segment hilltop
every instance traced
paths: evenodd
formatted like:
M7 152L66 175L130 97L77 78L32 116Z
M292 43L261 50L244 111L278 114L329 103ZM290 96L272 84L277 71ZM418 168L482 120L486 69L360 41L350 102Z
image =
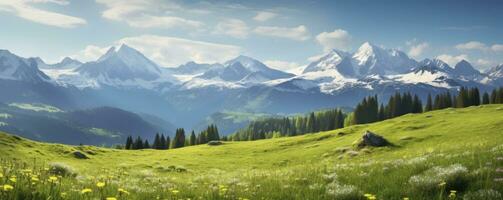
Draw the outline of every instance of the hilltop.
M204 196L211 199L227 199L219 196L207 196L206 189L197 184L223 185L243 198L260 199L259 197L296 199L328 199L332 198L329 187L348 187L353 192L376 194L379 199L399 199L403 196L419 197L427 199L428 195L438 195L436 191L425 193L417 193L411 177L421 175L437 168L448 171L457 167L468 177L461 187L449 182L447 186L460 192L484 189L503 190L502 185L495 182L500 175L495 170L502 166L503 154L503 105L485 105L459 109L448 109L418 114L411 114L377 123L353 126L330 131L297 136L246 142L227 142L217 146L201 145L169 150L125 150L111 149L88 146L72 146L37 142L4 133L0 134L1 160L19 160L31 166L35 159L37 164L58 162L68 166L81 176L90 177L92 187L92 181L108 179L100 176L104 172L111 173L118 171L129 174L122 179L132 180L137 186L121 181L114 181L115 187L126 187L141 198L162 194L170 195L170 191L174 189L182 191L179 195L190 197ZM354 144L367 129L386 138L393 145L388 147L357 149ZM148 182L156 180L167 181L168 186L157 186L147 189ZM249 185L262 185L253 194L240 187L245 183ZM76 151L84 154L90 159L78 159L72 154ZM337 180L324 180L329 174L335 174ZM473 173L483 173L483 177L474 176ZM403 188L403 183L414 190ZM86 180L77 184L86 185Z

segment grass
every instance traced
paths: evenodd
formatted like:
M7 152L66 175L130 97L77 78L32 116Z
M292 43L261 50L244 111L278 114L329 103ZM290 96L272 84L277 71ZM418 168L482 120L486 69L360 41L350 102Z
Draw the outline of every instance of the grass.
M448 109L420 114L411 114L377 123L347 127L342 129L300 136L245 142L227 142L219 146L202 145L170 150L121 150L84 146L72 146L36 142L6 134L0 134L0 157L3 170L0 184L13 185L13 190L0 192L0 199L48 199L87 199L113 197L120 199L315 199L402 199L406 197L412 199L440 199L459 198L466 195L476 199L483 199L485 195L496 195L488 199L499 198L503 190L503 105L485 105L460 109ZM366 129L383 136L392 143L393 147L355 149L352 144L360 138ZM78 175L69 177L53 175L48 167L55 162L65 165ZM84 153L90 159L78 159L72 154L76 151ZM34 174L41 181L34 184L30 179ZM54 183L48 181L52 175L58 177ZM13 176L17 176L17 182L8 181ZM90 193L82 194L84 189L92 189ZM98 187L97 183L105 183L104 187Z

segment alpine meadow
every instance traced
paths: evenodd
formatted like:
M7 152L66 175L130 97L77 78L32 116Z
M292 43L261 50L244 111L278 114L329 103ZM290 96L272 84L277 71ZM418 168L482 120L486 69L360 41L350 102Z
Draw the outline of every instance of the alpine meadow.
M277 0L209 0L0 0L0 171L0 200L503 200L503 36L503 2L498 0L416 0L406 1L384 0Z

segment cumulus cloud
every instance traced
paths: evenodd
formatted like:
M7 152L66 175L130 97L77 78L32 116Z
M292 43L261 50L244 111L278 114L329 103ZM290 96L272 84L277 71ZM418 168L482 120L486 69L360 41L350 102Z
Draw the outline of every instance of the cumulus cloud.
M63 28L73 28L88 23L84 19L72 16L50 11L45 10L34 6L33 4L42 3L54 3L60 5L66 5L70 3L65 0L11 0L9 1L0 1L0 12L8 12L13 14L24 19L41 24Z
M466 60L469 61L468 56L469 55L463 54L455 56L447 54L443 54L438 56L437 55L437 59L441 60L445 62L451 66L455 66L456 64L462 60Z
M270 67L276 69L284 71L288 71L293 69L298 68L302 65L298 64L300 63L292 62L277 60L268 60L263 62Z
M276 17L277 15L277 14L272 12L266 11L259 11L261 12L257 12L256 16L252 18L256 21L258 21L262 22L267 21Z
M110 47L101 47L93 45L88 45L82 50L76 54L72 55L71 58L76 59L83 62L92 61L96 60L97 59L104 54L105 54Z
M285 38L300 41L304 41L309 39L310 38L309 33L305 25L300 25L296 27L289 27L267 26L260 26L255 28L253 32L259 35Z
M345 30L339 29L337 29L332 32L323 32L319 34L316 36L316 40L319 44L323 46L324 50L325 51L329 51L333 49L349 50L350 46L351 38L350 34Z
M417 58L422 55L424 51L428 48L429 48L429 44L425 42L423 42L421 43L408 45L410 46L410 48L408 52L409 56L416 58Z
M182 6L171 1L149 0L96 0L97 2L106 6L106 8L102 13L102 17L111 20L123 22L127 23L130 27L145 28L198 28L204 25L199 21L187 19L181 17L168 15L170 13L174 10L185 10Z
M83 50L70 57L83 61L91 61L95 60L105 53L112 46L118 47L122 44L126 44L131 47L136 49L158 64L165 67L175 67L190 61L194 61L200 63L207 63L224 62L236 57L241 54L242 48L237 46L224 44L199 41L180 38L155 35L140 35L142 36L127 37L120 39L109 46L102 47L91 45L88 46Z
M470 41L470 42L459 44L454 47L458 49L459 50L486 50L489 48L486 45L486 44L476 41Z
M237 38L241 38L242 39L247 37L249 33L250 29L244 21L236 19L227 19L223 21L222 21L217 24L215 30L212 32L215 34L221 34L226 35Z

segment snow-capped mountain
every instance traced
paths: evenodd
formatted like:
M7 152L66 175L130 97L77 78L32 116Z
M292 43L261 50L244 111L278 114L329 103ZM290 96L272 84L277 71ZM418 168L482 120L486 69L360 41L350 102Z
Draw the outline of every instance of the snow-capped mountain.
M363 76L375 74L380 75L386 75L397 74L407 72L413 68L417 66L417 62L409 57L404 53L400 51L393 49L384 49L374 45L368 42L366 42L358 48L358 49L352 56L352 63L355 68L355 71L358 75Z
M488 70L486 73L491 77L499 78L503 78L503 63L501 64L500 64Z
M200 74L205 72L211 69L219 68L223 67L223 65L218 63L212 64L198 63L191 61L179 66L175 68L169 68L168 70L175 74L184 74L189 75Z
M161 77L161 71L158 65L151 61L138 51L126 45L122 45L117 51L113 46L102 56L96 62L89 62L84 64L77 69L77 71L84 75L91 77L105 77L109 79L126 80L140 79L149 81L157 79Z
M48 64L44 62L41 58L37 57L33 59L35 59L38 65L38 68L41 69L75 69L81 66L83 63L75 59L68 57L63 58L60 62L52 64Z
M7 50L0 50L0 79L15 80L29 82L46 82L50 80L48 76L38 69L36 59L32 58L28 59L22 58L18 56L13 54Z
M438 68L443 71L449 73L454 73L454 69L451 67L446 63L441 60L437 59L429 59L427 58L418 63L420 64L417 66L419 67L423 67L425 66L434 68L434 67Z
M198 81L203 80L207 80L217 82L221 85L223 84L235 86L238 85L252 85L261 83L272 80L293 77L293 74L288 73L270 68L261 62L252 58L245 56L239 56L236 58L225 62L222 66L216 65L212 67L201 75L195 77Z
M454 66L454 73L459 76L464 77L471 77L475 78L481 75L481 73L472 66L468 61L464 60L463 60L459 62Z

